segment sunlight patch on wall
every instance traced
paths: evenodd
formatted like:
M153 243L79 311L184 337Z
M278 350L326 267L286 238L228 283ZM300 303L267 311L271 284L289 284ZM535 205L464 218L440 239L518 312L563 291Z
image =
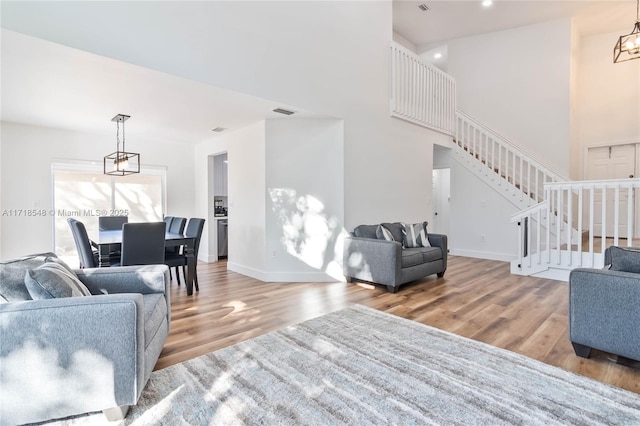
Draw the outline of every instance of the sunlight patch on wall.
M316 269L324 272L337 279L343 279L342 266L342 246L345 233L338 218L325 213L325 206L320 200L310 194L298 195L295 189L287 188L271 188L269 192L273 210L281 227L282 232L281 241L287 253Z

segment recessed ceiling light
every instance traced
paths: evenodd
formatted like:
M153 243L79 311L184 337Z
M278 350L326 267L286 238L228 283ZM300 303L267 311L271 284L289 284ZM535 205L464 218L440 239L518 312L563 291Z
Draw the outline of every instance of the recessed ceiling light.
M482 1L482 6L487 7L491 6L493 3L493 1L491 0L486 0Z
M435 59L440 59L442 56L442 54L440 53L435 53L434 56Z

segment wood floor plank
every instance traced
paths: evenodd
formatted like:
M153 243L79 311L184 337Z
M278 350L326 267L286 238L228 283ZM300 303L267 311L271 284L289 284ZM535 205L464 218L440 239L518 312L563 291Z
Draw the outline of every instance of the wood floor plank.
M568 286L566 282L511 275L508 263L488 260L450 256L445 278L429 277L401 287L396 294L388 293L385 287L362 283L266 283L226 270L226 262L200 263L198 269L200 291L188 297L184 284L179 286L173 281L171 294L172 316L171 331L156 367L160 369L239 342L350 306L357 303L512 351L640 394L640 362L625 365L617 364L617 356L594 350L589 360L575 356L568 338Z

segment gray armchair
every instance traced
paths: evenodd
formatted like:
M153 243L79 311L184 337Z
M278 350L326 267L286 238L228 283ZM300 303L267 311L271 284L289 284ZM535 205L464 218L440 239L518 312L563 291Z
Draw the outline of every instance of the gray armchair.
M126 416L129 406L135 405L156 363L168 334L170 323L170 308L168 268L164 265L75 270L77 276L93 295L87 296L29 300L20 293L18 278L28 269L36 266L43 256L27 257L25 262L2 262L0 292L0 324L2 331L0 350L0 417L2 424L16 424L36 422L89 412L102 410L110 421Z
M588 359L592 348L640 361L640 251L609 247L605 253L605 264L611 265L611 269L599 269L579 268L571 271L569 281L569 329L570 339L577 355Z

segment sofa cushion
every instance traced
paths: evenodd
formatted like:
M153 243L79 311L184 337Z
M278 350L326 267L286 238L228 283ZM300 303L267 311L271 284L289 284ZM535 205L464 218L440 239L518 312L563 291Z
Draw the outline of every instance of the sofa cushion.
M424 263L431 262L444 258L443 257L442 249L439 247L424 247L419 249L423 256Z
M401 223L397 222L395 223L381 223L380 225L385 228L390 232L393 237L393 241L396 241L402 243L403 240L402 235L402 228ZM382 239L381 234L382 230L378 227L377 236L378 239Z
M89 291L73 272L71 272L59 263L53 262L46 262L38 268L27 270L24 278L26 286L32 299L36 300L69 297L88 296L92 294Z
M377 239L376 232L378 225L358 225L354 230L354 236L356 237Z
M15 259L0 262L0 303L23 301L32 299L25 284L25 274L27 270L36 268L45 263L46 259L57 258L54 253L48 252L46 253L34 254Z
M403 242L403 246L408 248L423 247L430 247L427 231L427 222L422 222L420 223L412 224L408 224L402 223Z
M401 267L403 268L415 266L424 263L424 259L422 251L419 249L413 249L403 249L401 254L402 256L401 263Z
M609 247L611 259L611 270L635 273L640 273L640 250L636 248L624 248L616 246Z

